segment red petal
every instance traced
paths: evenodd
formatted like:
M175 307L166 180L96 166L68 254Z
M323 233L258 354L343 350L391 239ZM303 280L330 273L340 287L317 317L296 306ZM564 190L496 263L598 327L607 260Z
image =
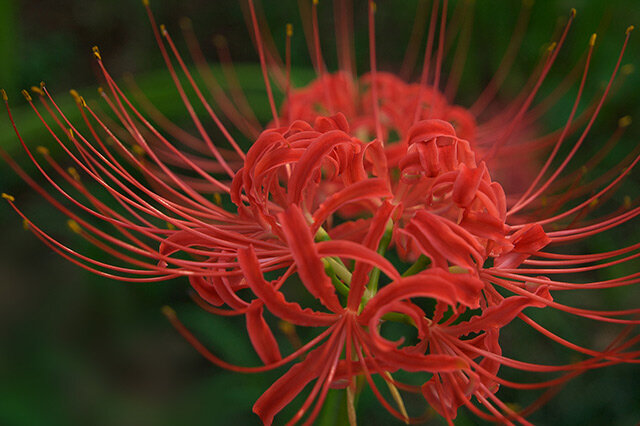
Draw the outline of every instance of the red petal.
M358 318L365 326L377 311L394 302L415 297L424 297L437 299L454 306L458 303L471 307L477 307L479 294L484 285L480 280L468 274L454 274L436 268L432 268L412 276L402 278L384 287L369 301Z
M379 257L383 257L372 251L378 248L388 222L395 210L395 206L386 201L372 218L369 230L362 244L368 250L374 253ZM371 271L373 263L365 264L358 262L354 269L348 301L348 305L350 309L355 310L359 307L369 273ZM391 269L382 267L377 265L379 269L383 271L394 280L399 278L399 275L393 266L387 261ZM360 251L365 251L361 247Z
M525 296L512 296L505 299L497 305L492 306L486 309L481 315L459 324L447 327L445 332L458 336L494 329L499 329L509 323L524 309L531 306L542 308L546 305ZM534 294L544 297L549 297L547 286L540 286Z
M320 370L324 367L322 354L325 347L322 346L309 353L305 360L292 366L289 370L267 389L256 402L253 407L253 412L257 414L266 426L272 425L274 416L286 406L303 390L305 386L319 375Z
M480 252L482 248L472 235L463 228L448 220L439 216L432 214L426 211L419 211L407 227L407 231L420 235L423 239L427 240L431 247L423 247L426 252L435 255L439 254L454 264L472 270L477 266L473 264L472 256L476 261L479 267L483 264L483 259ZM416 242L420 243L421 239L416 238Z
M246 323L249 336L253 346L262 361L265 365L279 361L282 357L276 340L270 328L264 319L263 314L263 302L256 300L251 304L246 312Z
M338 144L351 142L350 136L341 131L332 131L324 134L311 144L309 146L304 154L296 164L289 182L289 203L293 204L297 204L301 201L303 189L309 179L313 174L312 172L319 166L325 156Z
M381 179L369 179L360 181L348 186L326 199L313 214L314 226L316 230L326 219L329 215L342 206L347 203L372 198L379 198L391 196L387 183Z
M342 311L342 307L335 293L335 290L330 279L325 273L324 266L318 253L310 228L301 211L297 205L293 204L284 212L278 215L285 236L294 260L296 264L298 273L303 283L310 293L321 301L323 305L334 312Z
M329 326L335 322L335 315L317 312L310 309L302 309L297 303L291 303L286 301L283 294L277 291L268 283L264 279L259 263L252 246L247 249L240 249L238 252L238 259L244 274L246 280L250 287L256 295L274 315L295 325L320 327L325 326Z
M385 258L376 252L367 248L360 244L345 240L332 240L328 241L323 241L316 244L317 249L319 254L324 257L330 257L334 256L347 258L363 262L373 267L377 267L388 276L394 279L400 278L400 275L393 265Z
M486 168L483 162L479 167L473 169L469 168L464 164L460 165L458 177L455 180L452 193L452 199L459 207L468 207L474 200L484 174L485 174Z
M202 276L197 276L191 275L189 277L189 281L193 289L197 292L200 297L206 301L214 306L220 306L224 303L215 289L211 282L207 282Z

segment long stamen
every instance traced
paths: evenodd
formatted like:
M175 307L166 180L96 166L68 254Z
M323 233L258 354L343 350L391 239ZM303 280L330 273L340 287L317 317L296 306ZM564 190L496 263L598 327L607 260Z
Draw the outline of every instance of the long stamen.
M544 185L543 185L530 197L517 206L512 209L511 214L520 209L537 197L551 184L567 165L586 137L597 117L599 112L603 105L610 90L616 75L618 71L632 31L634 27L629 27L626 32L626 36L615 66L604 92L584 131L570 152L562 163L547 181ZM592 49L595 42L595 37L592 37L590 44Z
M263 78L265 85L273 119L276 127L280 127L279 117L278 116L267 68L265 57L264 46L263 46L261 33L257 21L253 0L249 0L249 2L251 17L253 27L260 60L262 70Z
M372 0L370 0L368 8L369 36L369 46L370 66L372 78L371 88L374 116L374 120L376 128L376 138L384 143L382 128L380 119L377 72L376 60L375 37L375 21L376 3Z
M575 101L569 116L561 134L547 160L534 180L528 188L507 214L512 214L519 210L519 204L522 203L536 186L551 164L567 134L574 116L577 110L584 87L588 70L591 60L596 38L596 34L593 34L590 39L587 57L584 68L583 74Z
M543 68L541 73L536 83L513 120L511 122L509 126L495 143L489 153L486 155L485 160L492 159L513 134L529 107L555 61L564 42L573 21L576 15L576 9L571 9L570 16L558 43L550 46L551 53Z
M291 106L291 40L293 33L293 27L290 23L286 25L286 46L285 50L286 70L286 81L285 96L287 105ZM289 112L287 120L290 124L292 121L292 112L290 107Z
M433 0L433 3L429 28L425 50L422 70L419 85L419 91L417 96L413 123L415 124L419 119L423 108L422 101L423 95L427 84L430 68L430 63L432 55L433 44L435 32L436 20L439 3L439 0Z

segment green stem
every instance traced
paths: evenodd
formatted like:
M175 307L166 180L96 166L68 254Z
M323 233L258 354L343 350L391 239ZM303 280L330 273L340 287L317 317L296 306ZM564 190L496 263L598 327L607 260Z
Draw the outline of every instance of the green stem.
M345 402L346 398L345 399L346 392L342 389L330 389L328 393L320 415L317 421L318 426L349 426L349 424Z
M345 284L350 286L352 274L342 262L332 257L328 257L323 260L326 260L337 276L337 277L341 279Z
M384 256L389 245L391 241L393 233L393 222L390 218L386 225L384 233L382 237L378 248L377 253ZM379 268L373 268L370 274L370 279L367 287L368 287L371 296L375 295L377 292L379 280L381 272Z
M336 275L336 273L332 265L330 263L328 258L322 259L325 268L325 272L331 279L332 283L339 293L347 298L349 293L349 289Z
M414 275L423 270L431 263L430 259L424 255L420 255L416 262L407 269L402 275L403 278L409 276Z

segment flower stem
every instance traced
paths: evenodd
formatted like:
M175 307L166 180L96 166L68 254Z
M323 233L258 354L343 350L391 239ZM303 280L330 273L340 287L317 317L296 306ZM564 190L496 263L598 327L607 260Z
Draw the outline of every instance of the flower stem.
M413 265L412 265L401 275L404 277L414 275L423 270L431 263L430 259L424 255L420 255L420 256Z
M386 225L384 233L382 237L378 248L377 253L384 256L393 236L393 222L390 218ZM375 295L377 292L381 270L375 267L371 272L369 282L367 286L371 295Z

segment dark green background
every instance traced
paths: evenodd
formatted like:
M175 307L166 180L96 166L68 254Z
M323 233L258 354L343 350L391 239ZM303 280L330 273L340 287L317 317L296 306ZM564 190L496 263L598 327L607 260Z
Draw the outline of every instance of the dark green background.
M162 305L171 304L221 357L243 364L257 363L241 322L205 315L187 299L187 280L151 285L128 285L94 277L56 256L25 231L11 209L0 204L0 425L195 425L258 424L249 407L279 373L250 376L223 371L205 362L171 327L159 312ZM31 146L54 145L19 96L19 89L44 81L70 111L74 110L66 90L77 87L88 98L95 98L96 69L89 49L97 43L113 76L132 71L161 109L180 122L186 117L166 76L141 4L137 1L65 0L60 1L0 0L0 85L8 91L20 127ZM548 92L571 68L585 50L590 33L600 32L586 94L593 95L612 70L627 25L640 23L639 5L632 0L612 1L541 1L536 4L522 49L501 96L506 100L520 88L556 27L572 6L579 10L575 25L543 92ZM630 366L620 366L588 373L569 383L550 403L530 418L534 423L571 425L634 424L640 420L639 370ZM153 10L179 40L178 18L189 15L212 63L216 54L208 41L214 33L227 35L234 60L244 64L240 75L261 119L269 118L255 54L236 1L152 0ZM457 102L469 106L493 73L508 42L520 5L518 1L476 0L473 39ZM382 70L395 70L401 60L415 14L415 1L383 1L378 2L378 59ZM92 252L66 230L65 220L2 164L0 168L0 191L12 193L34 222L45 225L56 236ZM640 86L637 72L628 77L624 87L612 96L585 146L581 159L587 158L616 126L619 117L629 114L639 121ZM284 24L292 21L296 29L293 46L294 78L300 85L312 76L295 1L263 0L276 42L283 46ZM572 355L516 322L501 337L506 354L547 362L564 362ZM584 345L601 346L613 334L613 328L547 311L531 313L553 330ZM563 301L611 307L638 307L638 289L630 288L590 295L567 295ZM591 239L573 252L609 250L638 240L637 224ZM323 0L320 6L323 47L330 68L335 69L331 1ZM366 391L358 411L361 424L388 424L394 421ZM356 2L357 57L360 70L367 70L366 3ZM26 156L19 150L5 113L0 113L0 144L28 168ZM570 92L540 126L548 129L562 124L569 110L574 92ZM640 125L633 123L608 164L638 142ZM503 400L525 405L536 393L503 391ZM624 194L638 195L637 174L610 202L619 204ZM638 271L638 261L621 267L589 278L608 277ZM638 65L639 45L635 34L624 62ZM480 423L460 409L459 424ZM445 424L436 417L432 424Z

